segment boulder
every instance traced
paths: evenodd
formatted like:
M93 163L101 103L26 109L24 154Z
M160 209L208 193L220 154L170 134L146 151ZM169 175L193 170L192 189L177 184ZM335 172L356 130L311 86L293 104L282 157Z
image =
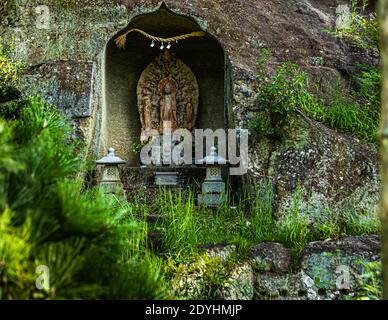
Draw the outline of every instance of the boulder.
M236 245L232 244L214 244L216 245L210 244L212 245L205 245L201 247L209 258L216 258L223 262L230 258L232 255L236 254L237 250Z
M300 118L287 130L289 136L277 147L273 147L265 142L258 144L272 149L268 152L267 170L259 166L257 170L267 171L273 178L276 197L276 216L279 217L288 212L296 205L300 205L299 210L305 212L309 217L312 223L317 222L326 213L337 213L343 211L359 213L367 219L373 219L379 202L380 184L380 179L378 167L378 156L376 146L364 143L352 135L338 132L312 120ZM299 187L299 198L295 193Z
M222 299L229 300L252 300L254 295L254 278L252 266L246 262L238 263L233 269L228 280L227 280L223 289L222 295Z
M326 291L335 292L339 290L352 291L356 291L359 287L359 281L361 276L365 271L366 266L369 262L380 261L380 253L381 249L380 240L380 236L376 235L362 237L358 236L330 241L321 241L313 242L306 246L301 255L301 268L309 277L313 279L317 288L324 292Z
M258 244L250 248L250 255L253 267L255 271L262 271L285 272L288 270L291 258L291 250L285 247L279 243L267 242Z
M25 70L20 82L19 87L24 96L36 95L40 95L49 103L55 104L64 114L70 118L92 117L94 81L94 71L95 65L89 61L79 61L75 60L69 61L64 61L58 60L49 62L36 66L30 67Z
M254 299L299 300L338 300L347 299L358 295L362 293L363 287L368 276L368 265L372 262L380 263L380 236L374 235L362 237L358 236L346 238L338 240L324 241L318 241L309 243L302 252L300 257L301 263L299 271L295 273L286 273L264 272L255 270L254 277L254 289L255 287ZM377 275L375 287L376 291L381 285L381 279Z
M259 300L319 300L317 289L314 284L314 282L308 275L303 272L301 272L294 274L284 274L268 273L258 274L255 278L255 294L254 299Z

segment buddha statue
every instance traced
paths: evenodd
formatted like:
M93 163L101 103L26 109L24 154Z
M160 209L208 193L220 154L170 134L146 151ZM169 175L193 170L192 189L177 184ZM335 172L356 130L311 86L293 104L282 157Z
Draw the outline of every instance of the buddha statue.
M169 50L166 50L145 68L138 82L137 91L138 109L141 122L142 130L151 129L155 129L163 134L163 126L167 121L171 123L171 129L175 130L179 128L184 128L193 131L195 126L197 116L199 97L199 90L196 78L189 68Z

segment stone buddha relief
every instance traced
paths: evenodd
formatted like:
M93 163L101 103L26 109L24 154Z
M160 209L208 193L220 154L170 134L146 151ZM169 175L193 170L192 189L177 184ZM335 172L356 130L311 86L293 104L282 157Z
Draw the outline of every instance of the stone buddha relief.
M197 117L199 94L198 84L195 76L190 69L177 57L171 52L166 50L147 66L141 75L137 87L137 100L142 130L151 129L155 129L163 134L163 123L170 121L173 131L181 127L193 132Z

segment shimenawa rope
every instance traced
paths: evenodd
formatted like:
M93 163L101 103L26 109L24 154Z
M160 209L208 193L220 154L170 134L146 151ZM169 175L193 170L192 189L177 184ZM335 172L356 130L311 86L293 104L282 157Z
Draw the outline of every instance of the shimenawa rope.
M149 34L142 30L134 28L129 30L122 35L118 36L115 40L116 45L121 48L124 48L126 43L126 38L129 33L133 32L137 32L141 34L147 38L155 42L169 43L181 40L184 40L191 37L201 37L205 36L205 32L201 31L191 32L191 33L173 37L167 38L163 38L154 36Z

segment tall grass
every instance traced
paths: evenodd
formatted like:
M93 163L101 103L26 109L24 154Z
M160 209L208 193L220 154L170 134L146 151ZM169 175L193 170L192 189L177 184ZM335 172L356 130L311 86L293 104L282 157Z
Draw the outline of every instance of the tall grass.
M245 255L250 246L261 242L272 241L280 242L297 252L301 251L308 242L330 238L336 238L358 234L363 235L380 232L380 223L379 218L359 211L334 210L327 205L318 217L312 215L313 209L309 199L303 196L300 188L297 188L290 202L290 208L277 219L274 218L273 206L273 193L271 181L264 181L260 183L255 182L249 183L237 205L232 205L227 202L216 208L197 207L194 196L191 192L173 192L169 190L161 190L158 200L158 212L163 218L158 220L154 228L162 232L162 253L172 257L178 261L186 261L201 250L201 246L209 244L232 243L237 245L239 254Z
M309 226L309 221L305 211L301 210L302 206L302 200L300 188L297 188L293 197L292 205L289 211L280 219L278 223L280 234L280 239L294 249L300 251L307 243L311 239L308 224Z
M334 100L329 105L325 106L321 103L317 102L306 106L302 109L307 115L316 120L327 124L331 127L344 131L350 132L359 137L370 142L377 142L377 133L379 122L380 113L376 110L375 106L361 105L353 98L342 96L337 93Z

